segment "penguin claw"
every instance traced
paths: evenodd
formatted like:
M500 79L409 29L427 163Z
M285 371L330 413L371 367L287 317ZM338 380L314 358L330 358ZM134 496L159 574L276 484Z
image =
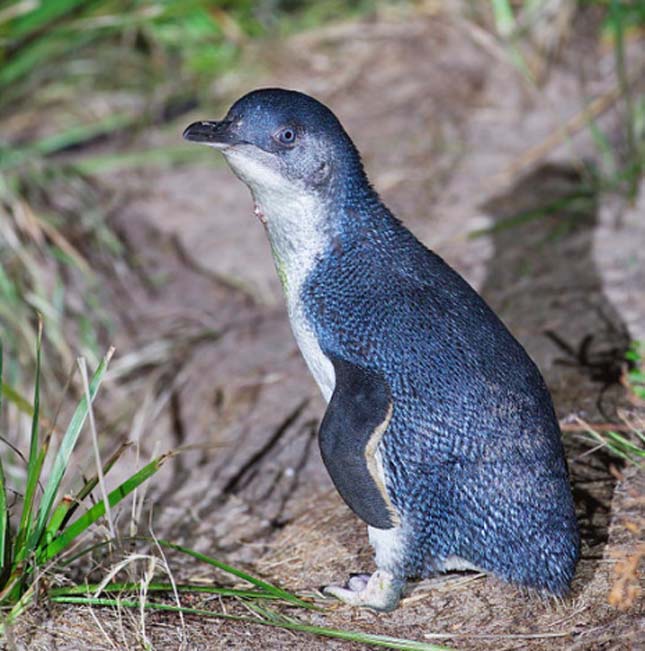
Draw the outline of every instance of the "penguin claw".
M405 583L384 570L377 570L373 575L362 574L350 576L346 587L336 586L328 586L323 589L324 593L334 597L349 605L369 608L381 612L388 612L394 610L398 604Z

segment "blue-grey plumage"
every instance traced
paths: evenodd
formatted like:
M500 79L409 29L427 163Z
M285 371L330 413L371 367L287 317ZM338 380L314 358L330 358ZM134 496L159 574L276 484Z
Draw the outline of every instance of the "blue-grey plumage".
M406 578L454 568L477 568L522 586L561 596L569 589L579 554L579 537L560 432L549 393L539 372L522 347L476 292L438 256L424 247L386 208L368 181L357 150L335 116L324 105L303 94L276 88L251 92L236 102L222 122L196 122L185 130L184 137L220 148L236 174L249 186L267 231L284 290L293 331L306 360L329 405L320 429L321 453L334 483L349 506L368 523L378 570L371 578L354 580L345 588L332 587L329 592L350 603L385 610L395 607Z

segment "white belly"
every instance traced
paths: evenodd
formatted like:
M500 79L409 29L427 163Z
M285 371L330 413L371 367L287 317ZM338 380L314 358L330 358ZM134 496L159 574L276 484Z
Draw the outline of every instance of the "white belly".
M329 403L335 386L335 374L333 366L328 357L322 352L312 328L305 317L302 304L297 301L288 300L288 310L292 330L301 352L308 367L319 387L325 400Z
M304 358L326 401L330 400L335 386L335 373L330 360L322 353L312 329L305 317L299 294L303 283L329 242L326 221L326 206L321 203L318 195L295 182L291 183L271 168L232 149L227 157L234 170L251 188L255 200L256 212L261 215L268 234L277 271L283 286L292 330Z

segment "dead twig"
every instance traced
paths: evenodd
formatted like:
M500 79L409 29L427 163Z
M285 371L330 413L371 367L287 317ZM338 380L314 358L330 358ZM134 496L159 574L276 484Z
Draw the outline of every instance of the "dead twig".
M580 421L581 422L569 423L560 423L560 429L564 432L572 432L587 431L591 429L601 432L613 431L620 432L631 432L634 428L632 425L624 423L587 423Z

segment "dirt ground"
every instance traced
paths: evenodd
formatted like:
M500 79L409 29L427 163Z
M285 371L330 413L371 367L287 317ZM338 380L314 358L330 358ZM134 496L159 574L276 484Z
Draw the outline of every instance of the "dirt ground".
M572 424L576 416L595 423L640 417L618 382L622 357L631 339L645 339L645 191L631 207L609 196L593 197L580 208L469 238L473 232L499 226L505 218L571 192L581 181L581 162L596 156L587 128L561 138L562 127L591 97L610 97L615 87L611 51L589 40L597 17L585 11L564 42L539 91L524 82L505 51L486 31L456 14L416 9L307 32L280 43L263 43L247 54L245 72L222 81L215 90L222 102L183 120L221 117L228 102L255 86L284 86L312 93L333 108L361 150L370 178L394 213L473 284L505 321L542 369L562 422ZM373 566L365 528L339 499L322 465L314 433L325 408L291 335L263 228L254 220L249 193L214 154L212 164L113 176L112 183L131 198L113 222L130 253L129 265L106 278L104 290L114 312L117 355L111 373L120 386L119 415L117 433L139 440L142 456L175 446L195 446L172 461L148 490L155 534L248 567L289 589L307 593ZM312 622L432 642L432 634L449 635L435 642L459 649L635 649L645 641L642 599L611 605L608 597L619 581L643 581L623 563L643 551L643 476L632 467L622 467L602 451L591 453L578 432L564 432L583 539L582 557L569 599L548 603L484 576L454 573L412 584L399 610L384 616L335 604ZM141 647L138 620L117 620L110 611L55 607L21 623L14 633L18 649L117 649ZM145 632L155 649L179 648L182 634L187 649L358 649L362 646L258 627L189 619L185 632L174 617L147 615ZM617 135L620 117L609 98L597 120ZM177 570L180 579L205 569L186 566ZM129 355L149 360L131 371ZM152 133L144 137L154 141L168 136Z

